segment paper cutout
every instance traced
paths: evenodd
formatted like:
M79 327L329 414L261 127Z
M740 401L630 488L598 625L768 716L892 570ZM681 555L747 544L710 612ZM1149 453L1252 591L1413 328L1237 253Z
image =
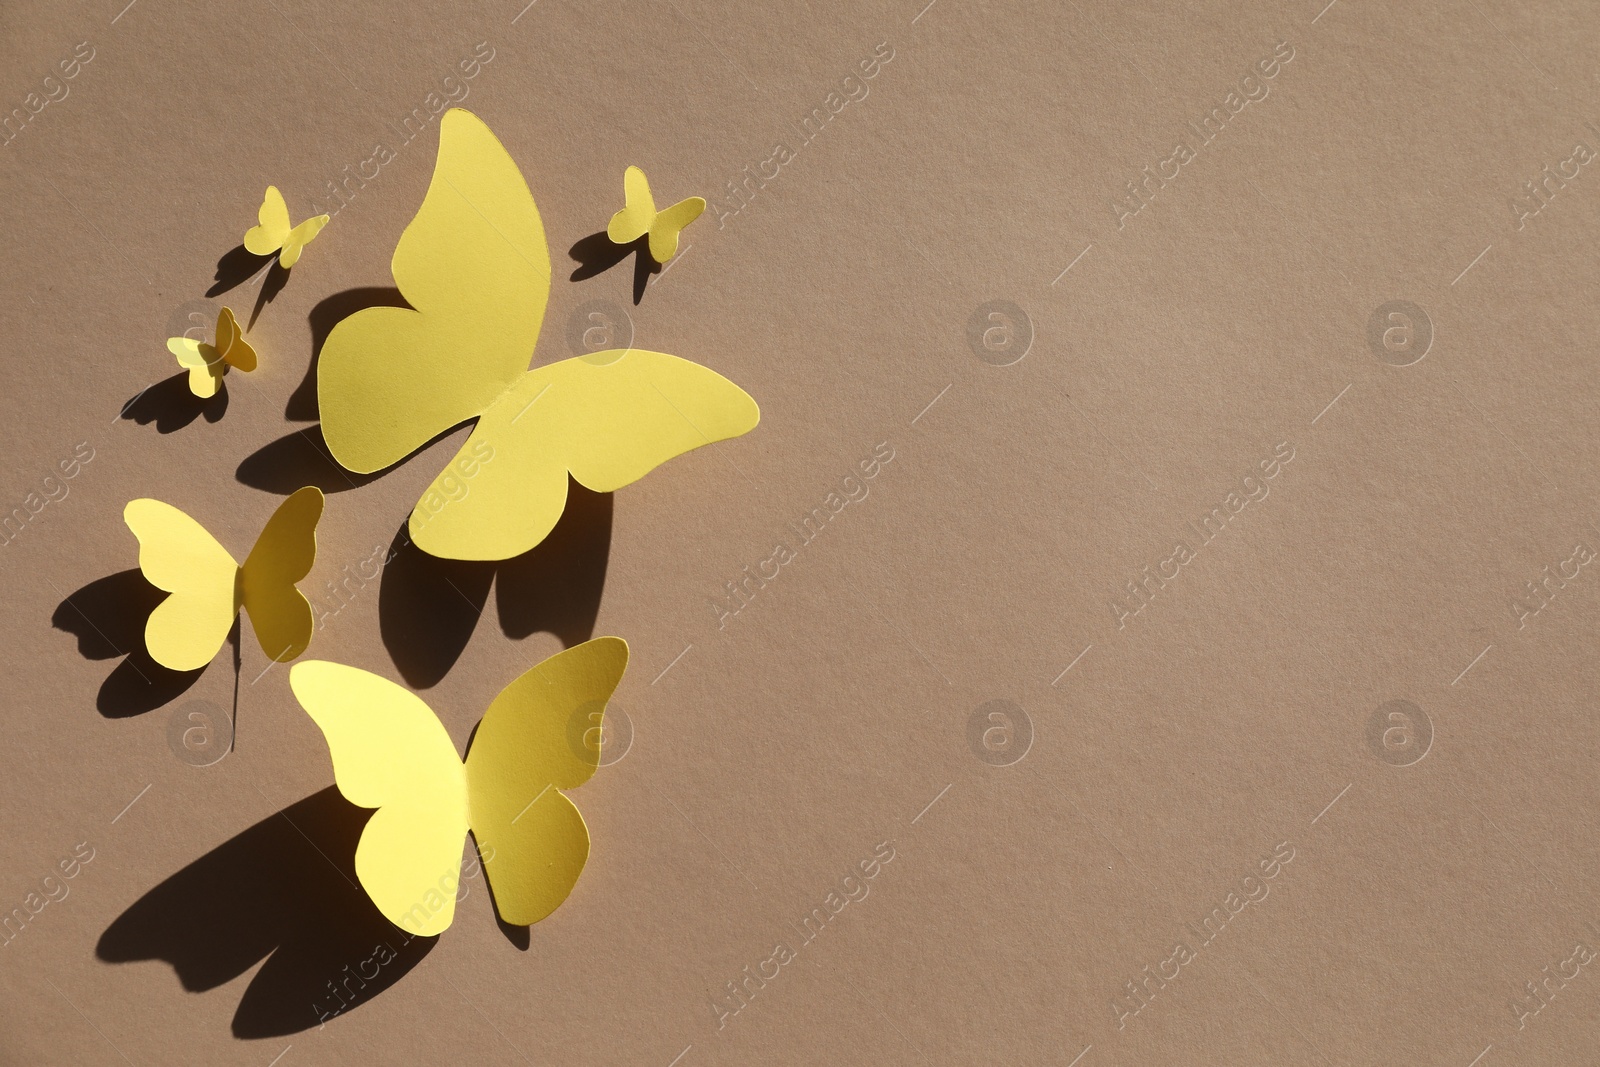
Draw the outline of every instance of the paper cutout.
M224 306L219 313L214 334L215 344L208 344L186 337L168 338L167 348L189 372L188 385L194 396L204 399L214 396L218 390L223 376L231 365L246 373L257 368L257 354L251 345L243 339L243 333L231 308Z
M395 463L439 434L476 416L480 421L454 460L426 491L408 521L412 541L434 556L498 561L526 552L545 538L564 510L569 474L594 492L613 492L689 449L745 434L759 422L759 407L742 389L709 369L671 355L641 350L609 350L526 370L544 316L550 276L548 245L534 200L516 164L481 119L463 109L451 109L443 115L435 173L421 208L400 239L391 263L394 279L411 308L374 307L338 322L323 346L317 372L323 435L334 457L352 472L371 473Z
M292 668L289 682L299 702L326 735L339 791L355 805L377 809L363 831L354 859L358 879L378 908L393 924L418 936L441 934L453 921L464 835L474 834L501 919L525 927L546 917L568 897L589 855L589 834L578 808L559 790L577 787L594 775L600 748L581 743L583 731L597 724L627 665L628 647L621 638L601 637L573 647L538 664L503 689L484 714L463 763L438 716L414 693L376 674L326 661L307 661Z
M278 265L287 270L295 265L305 246L311 242L331 218L328 214L314 216L293 227L284 198L277 187L268 185L258 214L259 224L247 230L243 238L244 247L254 255L263 256L278 252Z
M706 207L706 201L700 197L687 198L658 212L644 172L636 166L628 166L624 176L625 207L613 215L607 226L607 236L616 244L629 244L648 232L650 255L657 263L664 264L676 254L681 231L702 214Z
M140 542L140 567L148 581L171 594L152 611L145 628L146 647L154 660L175 671L195 670L209 663L225 642L241 607L247 610L261 648L273 661L289 661L300 655L310 643L315 621L308 600L294 585L309 573L316 552L315 529L323 508L323 494L316 487L304 487L287 497L269 520L242 567L197 521L171 505L145 497L126 504L123 518Z

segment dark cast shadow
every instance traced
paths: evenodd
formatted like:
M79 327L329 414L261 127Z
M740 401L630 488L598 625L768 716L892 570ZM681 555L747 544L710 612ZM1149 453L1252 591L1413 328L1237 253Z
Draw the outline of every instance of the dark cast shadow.
M396 287L365 287L342 291L320 301L307 315L312 337L312 354L305 376L288 400L284 416L291 421L316 421L319 417L317 394L317 372L323 345L337 323L363 309L374 307L410 308Z
M246 327L247 331L253 328L264 307L274 299L286 285L290 276L290 271L274 260L258 292L253 309Z
M119 916L101 935L95 954L107 964L159 959L171 965L186 992L207 992L236 979L265 959L243 994L232 1021L232 1034L241 1039L279 1037L302 1032L365 1004L396 983L432 949L438 938L413 936L387 921L360 887L354 871L354 849L371 812L352 805L330 786L262 820L155 886Z
M602 230L581 239L569 249L569 256L580 264L569 278L573 281L580 281L603 273L620 263L631 254L635 255L633 289L633 303L639 304L652 275L660 273L663 268L650 254L647 234L630 243L620 245L612 242L606 232Z
M380 633L398 670L414 689L437 685L458 659L485 608L491 584L495 585L500 626L505 635L519 640L539 631L550 632L568 648L593 637L607 569L613 517L613 496L589 491L569 477L569 498L560 520L545 540L526 553L505 561L483 562L440 559L417 548L403 524L392 543L379 592Z
M159 434L169 434L188 426L202 415L208 423L217 423L226 412L229 403L226 379L213 397L203 399L195 396L188 387L188 371L181 371L174 376L151 385L124 403L119 418L143 425L155 424Z
M136 568L93 581L62 600L52 615L53 627L76 636L79 652L85 659L98 661L126 656L103 682L97 698L97 708L104 717L121 718L149 712L175 699L192 686L204 670L176 672L154 661L146 650L143 635L146 618L167 595L151 585Z
M276 255L258 256L252 253L241 243L223 255L217 263L213 286L204 294L209 298L214 298L239 286L257 274Z
M391 468L364 474L348 471L334 459L325 441L320 423L297 430L264 446L241 461L236 471L236 479L244 485L286 496L304 486L315 486L328 495L362 486L382 476Z

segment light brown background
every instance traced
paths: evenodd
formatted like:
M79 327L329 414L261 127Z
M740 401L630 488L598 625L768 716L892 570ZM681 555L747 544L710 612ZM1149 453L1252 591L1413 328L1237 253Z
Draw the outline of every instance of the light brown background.
M1596 133L1598 13L1580 2L1108 4L567 3L203 5L117 0L0 8L0 104L9 111L85 39L96 57L0 157L4 465L0 511L15 507L81 441L96 457L1 556L8 691L0 793L0 910L16 906L78 841L97 857L0 957L0 1048L11 1063L605 1063L1556 1064L1595 1052L1600 978L1586 969L1520 1030L1508 1003L1600 922L1594 825L1597 575L1586 569L1521 630L1509 600L1595 531L1596 182L1588 168L1520 231L1506 199ZM675 461L616 495L597 632L627 637L634 659L615 701L635 726L631 751L575 794L596 845L576 892L521 951L498 930L480 883L434 951L390 989L323 1027L241 1041L231 1027L255 967L209 992L186 992L166 962L102 963L100 935L149 889L333 779L322 738L246 636L237 752L198 770L168 750L168 720L189 699L231 705L235 673L225 653L181 697L143 715L102 716L95 697L117 659L88 659L52 618L67 595L137 564L121 506L146 494L180 505L241 554L280 497L236 479L243 459L304 425L284 413L312 358L311 309L348 288L390 285L387 259L429 180L437 132L418 138L335 218L252 329L262 369L230 379L226 416L169 432L117 416L125 401L174 370L161 342L276 182L298 218L483 40L495 50L466 98L520 163L543 213L558 274L536 360L564 358L566 320L584 300L610 298L632 311L636 343L708 363L762 403L756 432ZM623 166L643 164L663 201L722 191L885 40L896 58L742 213L690 227L687 250L632 308L629 266L573 284L566 250L619 207ZM461 435L368 484L329 496L313 590L385 544ZM500 686L562 644L549 633L506 637L492 599L457 662L425 695L460 744ZM1270 88L1121 231L1110 200L1280 40L1296 51ZM1110 1001L1284 840L1297 851L1270 891L1120 1030ZM708 602L881 441L897 458L724 630ZM1108 601L1284 440L1294 462L1122 630ZM816 942L719 1031L710 1003L883 840L897 857ZM380 633L376 584L320 631L310 654L401 677ZM1427 358L1404 369L1379 363L1365 336L1373 308L1399 298L1420 304L1436 332ZM1020 702L1036 733L1025 759L996 768L968 749L968 716L995 697ZM1038 334L1022 362L994 368L968 348L967 318L991 298L1016 302ZM1432 751L1409 768L1381 763L1364 740L1373 709L1403 697L1432 719ZM196 928L231 944L216 901L196 901ZM251 307L259 280L221 299Z

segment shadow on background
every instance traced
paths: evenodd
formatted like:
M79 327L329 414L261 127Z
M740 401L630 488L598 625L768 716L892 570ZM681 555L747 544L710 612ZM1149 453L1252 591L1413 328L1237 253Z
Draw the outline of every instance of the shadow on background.
M606 232L602 230L581 239L569 249L569 256L580 264L569 278L573 281L581 281L605 272L624 260L632 253L635 257L633 300L635 305L639 304L651 276L662 272L662 266L654 261L649 251L648 234L628 244L620 245L612 242Z
M258 256L252 253L241 243L223 255L218 261L214 277L214 285L204 294L210 299L227 292L249 280L272 260L273 256Z
M299 1033L371 1000L398 981L434 947L437 937L413 937L388 922L360 887L354 871L354 849L371 812L351 805L331 786L288 807L238 834L147 892L104 931L95 951L101 961L116 963L158 959L171 964L185 991L206 992L232 981L266 958L248 985L233 1018L232 1031L237 1038L264 1038Z
M226 412L229 403L226 379L213 397L204 399L194 396L188 385L188 372L184 370L141 391L123 405L120 418L143 425L154 423L161 434L168 434L184 428L203 415L208 423L217 423Z
M93 581L62 600L52 615L53 627L76 636L79 653L91 661L126 656L101 685L97 700L98 711L108 718L126 717L154 710L181 695L194 684L204 669L185 672L171 670L152 660L145 648L143 632L149 613L168 595L152 586L136 568Z
M321 351L326 339L338 322L362 310L372 307L410 307L396 287L366 287L348 290L335 294L319 302L308 315L312 338L312 355L304 379L291 395L286 406L285 417L291 421L316 421L319 417L317 397L317 372Z
M613 495L590 492L569 478L569 496L563 515L547 538L528 552L509 560L489 562L448 560L429 555L412 543L407 526L402 526L391 545L379 593L380 632L396 666L412 688L428 688L438 683L460 657L486 604L491 584L495 584L500 627L506 635L519 640L539 631L551 632L568 648L593 637L607 568L613 516Z
M304 486L314 486L329 494L360 487L380 477L391 468L361 475L345 469L331 455L319 424L297 430L264 446L241 461L236 471L236 479L245 485L286 496Z

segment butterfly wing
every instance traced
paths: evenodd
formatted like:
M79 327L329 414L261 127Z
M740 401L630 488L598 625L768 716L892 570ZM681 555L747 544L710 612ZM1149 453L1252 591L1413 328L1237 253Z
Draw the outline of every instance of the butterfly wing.
M227 364L245 372L254 371L257 365L257 355L252 346L244 340L243 333L231 308L224 306L220 311L217 324L215 349L221 353L221 359Z
M317 487L303 487L284 500L267 523L241 569L241 598L262 649L274 661L284 662L298 657L308 646L314 630L314 619L310 603L294 585L309 573L317 551L315 533L325 500Z
M649 244L651 257L663 265L677 254L680 232L702 214L707 202L701 197L691 197L674 204L658 213L649 228Z
M396 925L416 935L436 935L448 927L453 918L463 841L468 828L466 773L446 730L426 703L403 687L363 670L314 659L295 665L290 672L291 689L326 737L340 793L357 806L378 809L365 828L356 850L355 867L359 880L381 912Z
M225 641L238 611L237 576L240 570L231 556L200 524L175 507L153 499L139 498L125 505L124 520L140 542L140 567L148 582L171 594L153 610L144 631L147 649L156 662L176 671L196 670L210 662Z
M292 268L298 260L305 246L310 243L327 223L331 217L327 213L307 219L293 228L285 237L278 261L280 266L286 270Z
M546 236L531 193L508 153L480 118L460 108L443 115L435 173L421 208L403 234L391 261L394 279L412 308L368 308L342 320L329 335L319 359L318 391L324 436L334 457L349 470L368 473L393 464L448 428L481 413L525 371L538 336L548 296L550 268Z
M168 338L167 347L181 365L189 371L188 384L192 394L201 399L211 398L218 390L222 374L220 365L207 359L208 351L214 354L214 349L189 337Z
M479 725L465 763L471 828L479 846L501 918L512 925L530 925L546 917L570 894L590 851L588 831L575 805L558 790L575 788L593 776L600 749L584 743L584 733L595 725L627 666L628 647L620 638L604 637L577 645L542 662L511 683L496 697Z
M290 230L290 218L284 198L277 187L268 185L258 215L259 224L247 230L243 238L244 247L253 254L259 256L269 255L281 248Z
M629 166L625 171L624 179L625 207L613 215L607 226L607 237L616 244L629 244L649 231L656 216L655 204L644 172L636 166Z
M409 521L414 543L433 555L458 559L499 560L523 553L544 539L564 510L569 472L586 488L609 493L640 478L665 461L706 444L742 435L758 424L760 412L754 400L734 383L703 366L663 353L634 349L605 351L533 369L486 412L456 458L422 496Z

